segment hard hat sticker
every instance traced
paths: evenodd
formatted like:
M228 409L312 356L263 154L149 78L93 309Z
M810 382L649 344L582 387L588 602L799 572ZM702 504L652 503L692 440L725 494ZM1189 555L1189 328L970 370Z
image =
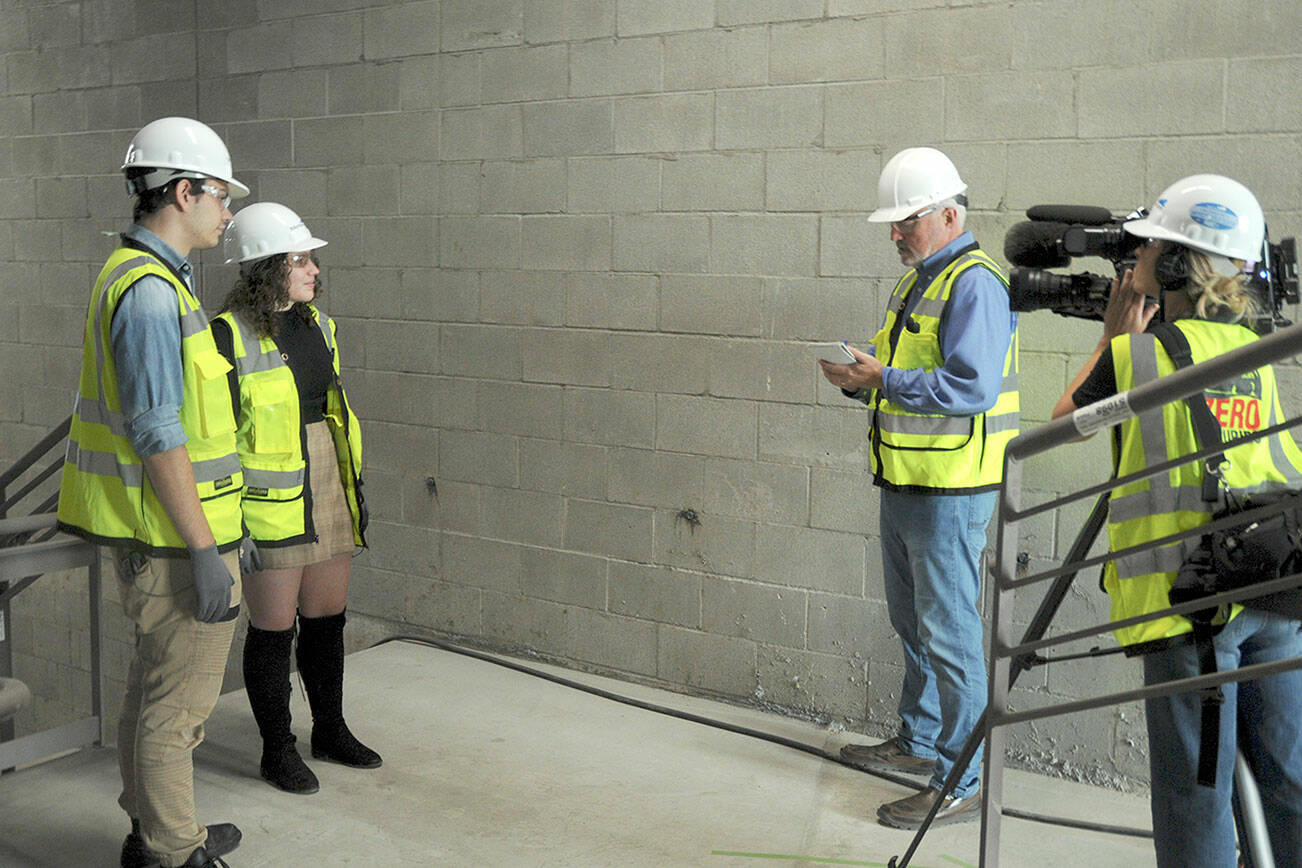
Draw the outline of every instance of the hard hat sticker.
M1228 230L1233 229L1239 224L1239 217L1232 210L1225 206L1214 202L1204 202L1194 205L1190 210L1190 216L1193 221L1201 225L1214 230Z

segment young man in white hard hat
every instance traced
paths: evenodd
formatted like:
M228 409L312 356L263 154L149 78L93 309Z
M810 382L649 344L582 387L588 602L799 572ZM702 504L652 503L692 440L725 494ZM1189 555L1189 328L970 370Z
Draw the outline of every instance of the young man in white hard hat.
M892 291L885 320L868 353L851 348L857 362L845 366L821 361L824 377L870 409L870 452L875 484L882 489L880 524L885 590L891 623L902 639L905 669L896 736L880 745L846 745L841 757L862 768L927 775L930 781L918 794L880 806L878 821L897 828L917 828L931 809L986 704L986 669L978 604L981 558L1002 475L1003 451L1018 430L1016 315L1010 312L1006 278L965 229L966 187L949 158L933 148L909 148L895 155L881 171L877 207L869 221L887 223L902 263L910 269ZM979 817L979 761L971 761L932 822L942 824Z
M229 199L249 193L233 176L227 148L213 130L193 119L168 117L148 124L133 137L123 165L128 192L136 197L132 222L95 282L87 312L79 388L62 475L58 512L60 528L99 544L113 561L124 611L135 625L135 644L117 737L123 787L119 802L133 822L121 852L121 866L208 866L238 845L242 833L232 824L202 825L195 818L192 755L218 697L239 609L241 567L257 553L245 545L240 505L242 481L226 375L229 366L216 350L204 311L194 295L190 251L216 247L230 218Z

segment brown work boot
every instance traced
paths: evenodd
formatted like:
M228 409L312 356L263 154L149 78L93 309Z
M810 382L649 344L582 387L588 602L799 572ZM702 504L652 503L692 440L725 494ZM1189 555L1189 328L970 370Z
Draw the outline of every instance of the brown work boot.
M874 771L893 772L900 772L912 774L931 774L935 767L935 759L929 759L913 756L906 751L899 738L895 737L879 744L873 745L847 744L841 748L840 757L844 762L857 768Z
M879 822L884 825L902 829L918 829L940 795L940 790L928 787L915 795L881 805L877 813ZM932 827L973 820L980 815L981 802L979 789L966 798L946 798L931 823Z

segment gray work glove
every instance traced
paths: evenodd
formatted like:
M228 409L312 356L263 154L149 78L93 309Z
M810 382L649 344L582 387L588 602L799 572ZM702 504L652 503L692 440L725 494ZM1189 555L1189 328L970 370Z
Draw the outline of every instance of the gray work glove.
M219 622L227 615L230 603L233 579L229 570L218 553L217 544L201 549L191 550L190 555L192 576L196 594L196 617L200 622L211 623Z
M262 569L262 559L259 551L251 537L246 535L241 541L238 552L241 574L246 577Z

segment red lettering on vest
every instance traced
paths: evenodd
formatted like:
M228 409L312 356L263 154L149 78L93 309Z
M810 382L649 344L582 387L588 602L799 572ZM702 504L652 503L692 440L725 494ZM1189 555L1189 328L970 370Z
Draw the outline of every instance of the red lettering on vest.
M1232 402L1229 423L1229 427L1237 429L1243 427L1244 410L1245 401L1241 398L1235 398Z

